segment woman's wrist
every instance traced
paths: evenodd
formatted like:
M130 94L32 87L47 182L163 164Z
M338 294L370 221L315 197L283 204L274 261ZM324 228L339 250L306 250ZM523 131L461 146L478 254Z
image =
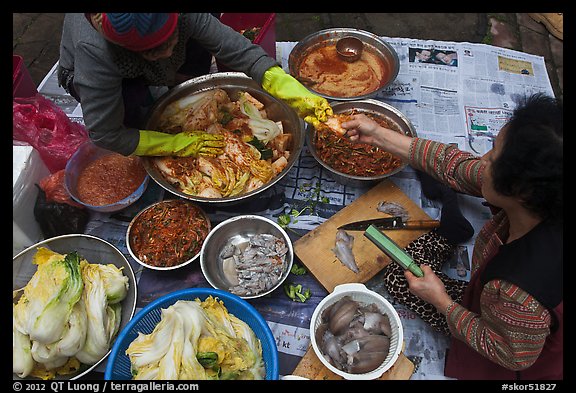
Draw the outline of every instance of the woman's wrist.
M398 156L405 161L407 161L409 157L409 152L412 140L412 137L408 136L387 128L383 128L384 132L380 133L381 137L378 142L385 150L389 152Z
M456 304L456 301L451 299L452 298L448 297L446 299L440 302L436 305L436 308L438 312L444 315L448 315L448 313L454 304Z

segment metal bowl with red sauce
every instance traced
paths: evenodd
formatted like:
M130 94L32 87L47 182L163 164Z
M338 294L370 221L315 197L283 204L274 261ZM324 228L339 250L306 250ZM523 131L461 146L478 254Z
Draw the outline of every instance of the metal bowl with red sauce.
M204 242L211 229L210 219L200 207L190 201L178 199L172 199L154 203L143 210L134 217L128 227L126 237L127 248L131 256L144 267L157 270L171 270L186 266L197 258Z
M347 138L338 136L332 132L323 132L319 130L313 129L307 135L307 144L311 154L327 171L332 178L339 183L355 187L371 186L382 180L403 170L407 164L391 154L376 148L370 145L350 142ZM384 126L403 134L413 137L417 136L416 131L409 119L397 109L390 105L374 99L366 99L364 100L332 103L333 113L338 114L345 114L362 113Z
M301 81L308 90L331 101L352 101L370 98L375 96L393 83L397 77L400 67L399 58L394 48L382 38L370 32L352 28L330 28L313 33L298 42L289 54L288 65L290 74ZM343 38L358 39L362 44L362 52L356 61L350 62L341 58L337 52L336 43Z

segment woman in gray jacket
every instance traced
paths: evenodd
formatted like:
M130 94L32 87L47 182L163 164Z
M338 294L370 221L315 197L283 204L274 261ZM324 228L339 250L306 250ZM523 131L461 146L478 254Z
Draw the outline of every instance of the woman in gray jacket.
M197 75L190 75L190 45L199 45L228 67L245 73L261 85L265 91L287 103L307 122L315 124L333 113L326 99L311 93L295 79L284 72L275 59L267 55L265 51L209 13L191 14L165 13L97 13L93 14L67 14L64 21L60 53L58 77L60 85L81 103L85 125L93 142L101 147L124 154L164 156L164 155L193 156L200 154L219 154L223 145L222 136L203 132L168 134L152 130L142 130L142 116L134 116L145 100L150 97L148 86L174 86L186 79Z

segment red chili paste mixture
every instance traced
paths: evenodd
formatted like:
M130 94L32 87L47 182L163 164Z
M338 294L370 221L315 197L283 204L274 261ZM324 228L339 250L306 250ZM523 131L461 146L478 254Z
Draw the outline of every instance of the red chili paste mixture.
M201 209L190 203L182 200L172 200L154 205L141 213L131 227L129 239L131 250L141 261L149 265L159 267L170 267L179 265L192 258L200 252L202 245L210 230L210 226Z
M77 185L77 192L79 197L82 202L95 206L101 206L115 203L131 195L142 183L147 173L139 157L133 156L125 156L118 153L111 153L97 159L86 166L80 173Z
M350 63L340 58L336 51L335 45L329 45L315 49L307 53L300 64L298 72L299 76L316 82L311 88L320 93L336 97L355 97L370 93L381 87L388 80L390 71L382 59L367 44L359 60Z

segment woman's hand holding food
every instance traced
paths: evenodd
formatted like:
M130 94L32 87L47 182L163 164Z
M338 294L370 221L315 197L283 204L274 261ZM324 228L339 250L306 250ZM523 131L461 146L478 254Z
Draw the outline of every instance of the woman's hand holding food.
M273 96L282 100L295 110L302 119L315 127L320 122L325 122L329 116L333 115L333 110L326 99L312 93L293 77L285 72L278 66L274 66L267 70L264 75L262 83L262 88Z
M137 147L133 154L140 156L177 156L182 157L191 156L196 157L200 155L214 157L222 154L225 143L222 135L209 133L200 131L196 132L183 132L176 134L170 134L156 131L140 130L140 139Z
M348 130L346 135L351 141L364 143L379 147L391 153L396 155L402 159L407 160L409 156L409 151L412 138L387 128L382 127L377 123L363 114L356 114L352 116L352 120L342 123L342 127Z
M443 313L453 301L446 291L444 284L428 265L423 264L420 266L425 276L420 278L415 276L414 274L407 270L404 273L409 285L409 291L421 299L435 306L439 312Z

